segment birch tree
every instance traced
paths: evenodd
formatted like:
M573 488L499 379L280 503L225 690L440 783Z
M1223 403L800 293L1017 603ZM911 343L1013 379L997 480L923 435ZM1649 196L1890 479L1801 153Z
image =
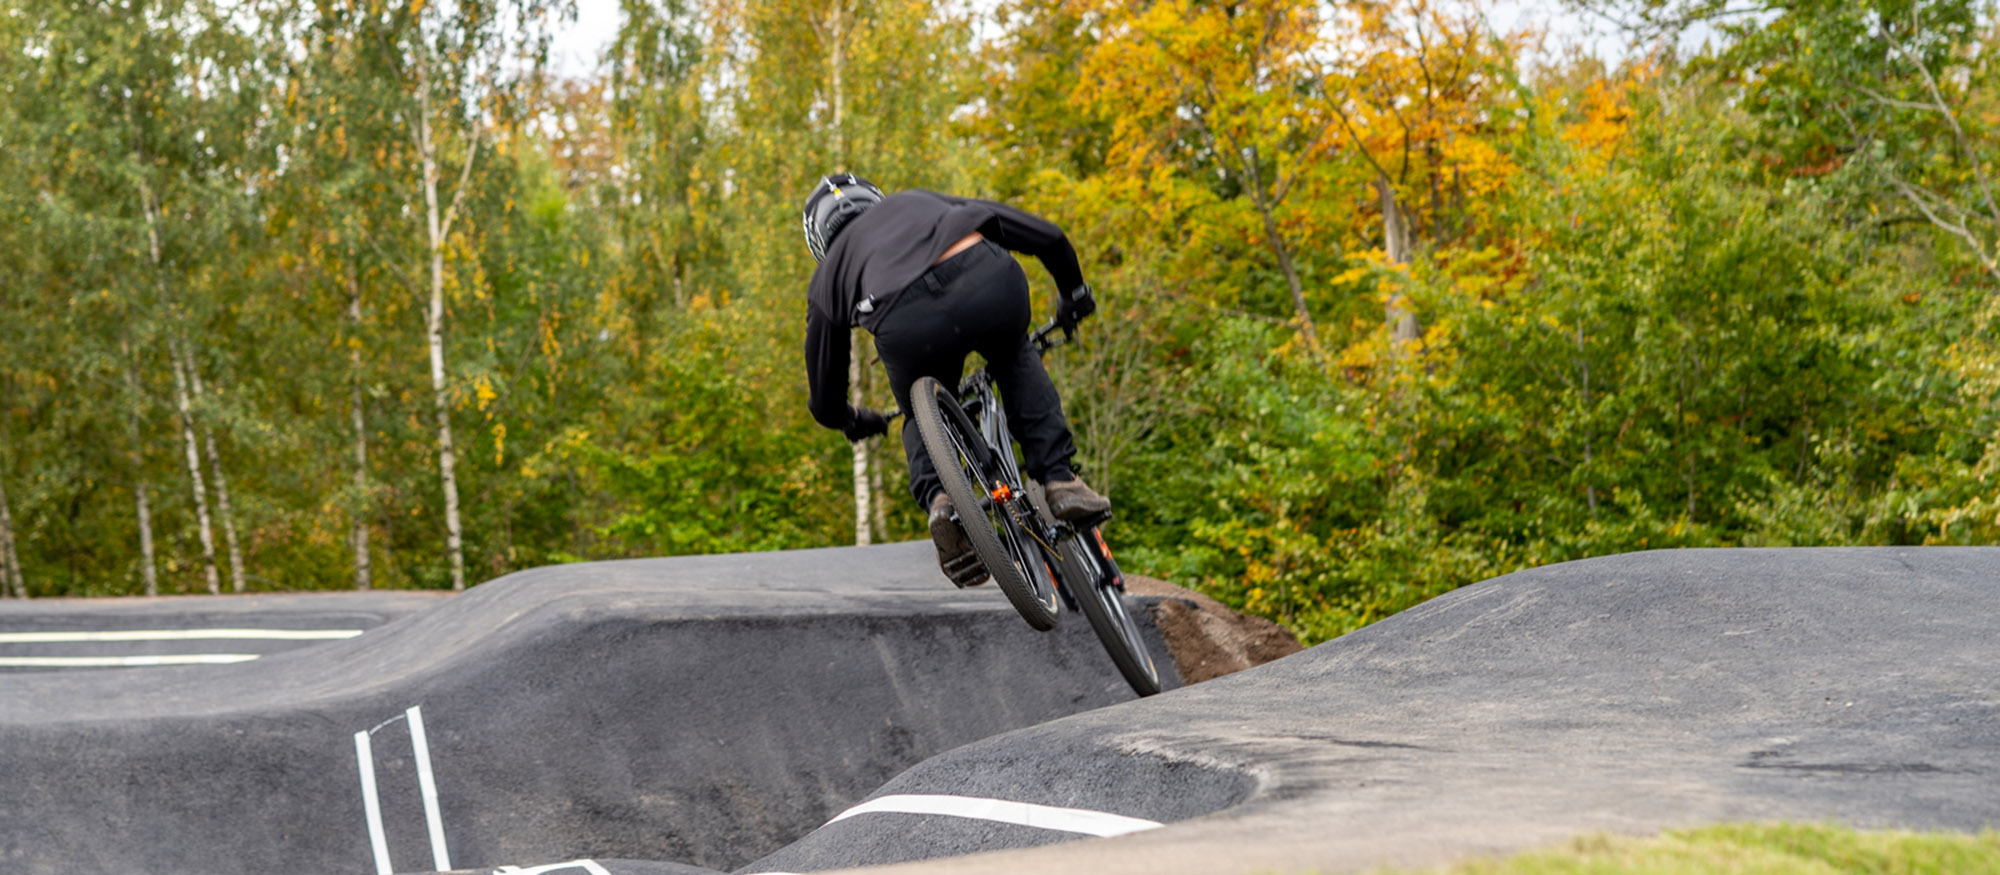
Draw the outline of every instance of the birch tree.
M174 379L175 400L185 451L186 464L195 511L202 554L204 581L209 594L219 594L221 590L216 562L214 537L189 396L188 381L183 359L176 348L170 348L171 367Z
M141 555L141 573L144 595L151 596L159 595L150 495L150 485L143 452L144 442L142 427L144 397L139 381L139 360L128 339L120 344L125 361L126 408L129 444L127 454L132 469L136 519Z
M0 482L0 567L0 572L4 572L4 581L0 581L10 587L13 597L25 599L27 595L25 576L21 567L16 547L13 521L3 482Z
M456 447L452 429L452 389L447 361L447 244L465 209L483 140L523 83L522 77L535 75L546 52L545 19L553 8L543 0L527 0L514 6L476 1L433 3L414 0L402 12L408 23L397 36L397 62L409 91L403 122L417 161L415 187L420 200L423 261L427 269L426 336L435 420L437 456L444 507L449 578L455 592L465 587L464 532L461 520ZM448 160L458 165L454 174L446 168Z
M827 84L825 98L830 108L825 133L830 143L830 165L838 172L847 170L848 158L844 130L846 95L843 79L847 67L850 33L857 26L866 27L870 22L854 20L861 4L856 0L831 0L811 23L826 55ZM853 441L850 446L854 503L854 544L868 546L872 541L874 479L870 476L870 441ZM850 347L849 376L849 404L858 409L867 405L868 370L864 367L870 348L865 333L856 329Z
M239 593L245 592L243 560L236 529L227 478L223 468L215 437L215 429L212 424L203 429L197 420L196 427L202 439L217 498L217 510L222 522L226 550L230 568L232 591ZM186 341L182 340L178 347L182 365L188 376L195 409L200 409L204 403L205 387L197 361L190 352Z
M345 372L326 386L337 395L331 443L341 486L334 500L347 514L346 540L352 558L350 586L369 590L391 570L373 538L373 530L390 522L381 510L369 430L386 426L370 418L370 397L394 398L408 374L382 358L381 350L397 350L396 318L422 306L423 272L407 244L411 214L409 190L410 140L402 122L410 102L397 74L399 29L410 25L406 17L371 14L363 8L331 4L293 10L280 29L300 33L301 50L283 66L283 99L277 106L288 160L274 187L272 216L288 248L301 254L285 281L327 317L329 345L343 355L328 363L329 373ZM412 294L374 299L369 288L405 286ZM407 463L397 458L388 463L406 469Z
M368 445L361 335L363 297L358 267L350 260L347 280L348 290L347 318L350 331L346 344L350 355L350 419L353 431L354 463L352 486L355 498L350 539L354 557L354 585L357 590L372 589L372 572L369 547L369 530L368 519L372 504L368 467Z
M969 98L974 78L969 61L969 27L945 6L925 0L746 0L725 4L719 31L742 33L742 42L730 44L723 81L741 83L732 98L741 173L752 182L756 208L794 214L810 186L826 172L854 172L891 191L914 187L961 191L971 186L969 147L951 128L951 114ZM853 443L847 454L854 544L870 544L887 525L882 464L876 456L882 441ZM758 229L758 249L778 253L790 270L752 269L753 283L770 279L792 297L802 294L809 263L794 227ZM848 367L850 405L885 407L876 377L872 341L857 330Z
M203 577L210 594L220 594L212 524L202 472L183 356L178 342L169 339L169 360L174 379L176 407L184 444L189 482L203 558ZM162 210L142 175L137 182L140 209L146 234L149 274L159 299L170 309L176 308L167 290L166 266L163 260L158 214Z

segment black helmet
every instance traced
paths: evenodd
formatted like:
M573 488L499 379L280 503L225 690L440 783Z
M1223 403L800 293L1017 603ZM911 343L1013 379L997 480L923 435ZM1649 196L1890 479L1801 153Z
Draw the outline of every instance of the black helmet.
M822 260L832 240L846 224L883 199L884 193L871 183L851 173L825 175L804 204L803 227L808 246L816 260Z

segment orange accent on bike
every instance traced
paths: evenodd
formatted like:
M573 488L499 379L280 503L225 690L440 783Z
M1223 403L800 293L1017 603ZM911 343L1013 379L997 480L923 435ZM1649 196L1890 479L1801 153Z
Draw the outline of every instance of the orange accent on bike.
M1111 553L1101 533L1101 530L1093 529L1093 534L1098 545L1102 556L1109 561L1112 558Z
M1013 496L1010 485L1003 483L996 486L991 493L991 497L997 501L1003 502L1010 501Z

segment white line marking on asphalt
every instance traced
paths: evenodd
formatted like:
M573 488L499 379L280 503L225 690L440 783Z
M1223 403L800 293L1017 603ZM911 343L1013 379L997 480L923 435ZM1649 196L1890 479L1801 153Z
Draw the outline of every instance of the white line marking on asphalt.
M606 869L590 858L546 865L529 868L508 865L499 867L491 875L539 875L573 868L582 870L590 875L611 875Z
M68 657L0 657L0 667L117 667L195 664L225 664L249 661L260 657L256 654L219 654L184 654L162 655Z
M344 629L310 629L306 630L235 628L210 628L204 629L115 630L0 633L0 644L206 640L324 640L345 639L361 635L366 630Z
M419 707L413 705L406 712L434 861L436 870L443 871L452 869L442 825L438 799L425 730Z
M854 806L833 818L828 825L864 813L897 813L954 816L1106 837L1153 829L1163 826L1161 822L1091 810L1058 807L996 799L947 795L888 795Z
M354 737L367 822L377 875L391 875L392 869L387 847L372 755L372 747L369 731L356 732Z

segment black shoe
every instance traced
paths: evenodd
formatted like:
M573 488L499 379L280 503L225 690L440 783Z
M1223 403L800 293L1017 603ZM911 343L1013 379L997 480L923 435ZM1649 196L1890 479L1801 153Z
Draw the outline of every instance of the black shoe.
M990 578L974 551L963 529L953 517L953 512L948 496L941 493L934 498L930 508L928 524L943 573L959 588L982 585Z
M1050 514L1064 521L1075 522L1108 512L1112 506L1110 500L1092 490L1078 477L1067 480L1045 483L1044 488Z

